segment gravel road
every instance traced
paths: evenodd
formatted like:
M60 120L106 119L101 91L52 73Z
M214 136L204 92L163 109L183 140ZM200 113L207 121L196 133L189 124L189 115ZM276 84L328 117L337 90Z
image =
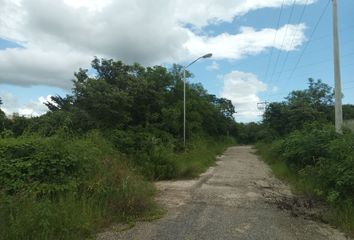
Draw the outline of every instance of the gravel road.
M273 177L269 168L266 164L259 160L250 146L229 147L220 158L216 166L211 168L197 180L175 181L165 181L156 183L159 193L157 199L169 212L162 218L151 222L138 222L135 227L125 231L113 230L118 228L112 228L98 235L99 240L123 239L128 240L200 240L204 239L217 240L239 239L246 240L298 240L302 239L321 240L329 239L334 240L349 239L338 231L325 224L313 221L308 217L316 211L309 209L310 214L301 214L301 210L295 211L290 205L282 204L282 200L293 201L300 209L302 203L296 200L290 191L288 186Z

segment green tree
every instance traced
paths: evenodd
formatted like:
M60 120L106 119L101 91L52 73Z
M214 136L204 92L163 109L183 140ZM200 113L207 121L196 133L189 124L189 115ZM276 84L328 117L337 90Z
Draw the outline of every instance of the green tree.
M299 90L293 91L286 97L286 101L279 103L271 103L267 108L264 114L263 121L268 128L275 130L279 136L283 136L295 130L303 128L304 123L316 121L323 123L333 121L333 89L320 80L315 81L314 79L310 78L308 82L308 88L304 90Z
M127 65L120 61L108 60L95 58L92 62L92 66L95 76L88 76L87 70L81 69L75 73L74 87L72 94L65 97L55 96L47 105L51 112L46 117L57 112L65 112L71 120L71 124L74 130L98 128L106 129L153 128L165 131L177 138L182 137L183 107L183 67L179 65L174 65L169 70L161 66L145 67L138 64ZM201 84L192 84L186 83L187 106L187 137L193 134L226 135L234 123L233 115L235 111L231 101L208 94ZM192 77L191 73L187 71L185 76Z

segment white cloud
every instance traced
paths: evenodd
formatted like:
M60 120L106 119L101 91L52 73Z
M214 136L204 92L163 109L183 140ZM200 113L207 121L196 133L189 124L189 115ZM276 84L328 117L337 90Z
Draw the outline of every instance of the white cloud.
M46 102L52 102L51 97L50 95L49 95L45 97L41 96L36 100L30 100L29 102L22 104L20 104L17 97L11 93L2 92L1 94L0 92L1 99L3 100L3 104L1 108L5 113L6 115L10 115L14 113L18 113L19 115L28 117L33 116L39 116L47 112L48 108L43 104Z
M225 33L215 36L203 35L203 27L222 22L231 22L235 17L243 15L250 11L267 7L280 7L284 0L208 0L198 1L176 0L133 0L129 1L121 0L58 0L54 1L40 0L0 0L0 38L14 40L25 47L21 49L0 50L0 83L6 83L24 85L36 85L40 84L70 88L72 75L80 67L86 67L94 55L101 57L120 59L128 63L137 62L147 65L189 60L212 51L216 59L237 59L262 52L269 48L273 47L286 51L294 50L306 40L304 34L305 25L289 25L287 37L283 48L280 41L273 43L273 39L276 29L267 28L259 30L248 27L241 28L238 34ZM279 39L284 35L286 26L282 26L278 33ZM291 5L294 0L285 0L285 6ZM297 33L292 46L290 36ZM297 0L296 4L305 4L306 0ZM199 30L195 31L190 30L186 25Z
M193 25L198 28L206 26L210 24L217 24L223 22L232 22L235 16L241 16L246 14L251 11L264 8L279 8L282 4L284 2L285 7L292 5L295 1L291 0L224 0L196 0L192 1L184 0L175 0L175 6L176 10L175 12L176 18L180 21L184 23L189 23ZM295 4L301 5L314 3L317 0L297 0Z
M254 121L259 119L260 112L257 107L257 103L261 101L259 97L258 98L258 93L263 92L267 90L267 85L259 80L255 74L238 71L232 71L232 72L224 76L224 85L221 94L222 97L226 98L231 100L235 107L237 113L235 114L236 121L240 121L245 122Z
M219 65L216 61L212 61L212 63L205 68L209 71L219 70L217 69L219 69Z
M191 32L189 33L190 37L188 42L184 45L193 56L199 56L206 52L213 51L213 58L220 59L239 59L251 55L259 54L268 48L273 47L280 50L289 51L294 50L303 43L306 39L304 34L305 26L303 23L298 25L286 25L278 29L277 37L277 41L274 42L274 37L276 29L267 28L257 31L253 28L249 27L244 27L240 29L240 33L232 35L228 33L224 33L214 37L200 36L195 35ZM284 45L283 43L284 38Z
M90 56L78 52L62 49L64 51L61 52L57 50L44 50L40 48L32 47L28 48L24 49L13 48L0 51L0 70L1 74L0 79L0 84L1 82L24 86L37 85L46 85L57 86L66 89L70 89L72 85L70 80L73 79L73 72L77 70L81 67L89 67Z

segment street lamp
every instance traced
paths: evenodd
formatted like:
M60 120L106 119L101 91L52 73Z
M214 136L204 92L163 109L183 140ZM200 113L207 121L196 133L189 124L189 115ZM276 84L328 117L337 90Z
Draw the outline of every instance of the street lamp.
M212 53L208 53L196 59L188 65L184 66L183 70L184 88L184 112L183 129L183 134L184 148L186 145L186 69L193 64L199 60L203 58L208 58L212 57Z

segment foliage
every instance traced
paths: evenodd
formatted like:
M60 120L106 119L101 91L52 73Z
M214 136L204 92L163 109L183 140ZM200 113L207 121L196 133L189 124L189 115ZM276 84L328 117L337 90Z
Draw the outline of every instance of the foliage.
M74 87L71 95L64 97L56 96L52 97L52 101L46 104L51 112L42 117L29 125L30 131L37 131L39 122L43 122L49 127L42 133L47 136L54 133L60 127L55 124L50 128L51 118L65 118L70 124L70 128L78 134L96 128L104 130L111 129L124 129L133 127L154 128L167 132L176 138L181 137L182 130L181 125L183 118L183 68L175 64L170 70L160 66L148 67L146 68L138 64L127 65L122 62L95 58L92 62L92 68L96 72L96 76L89 76L86 70L81 69L75 74ZM188 98L187 105L187 137L191 137L192 132L205 133L212 135L226 134L234 124L232 115L235 111L231 101L208 94L200 84L187 84L186 93ZM187 77L192 75L187 72Z
M264 114L263 123L271 129L279 136L284 136L293 131L303 128L304 124L308 122L315 122L327 123L333 120L332 114L333 104L333 92L331 88L320 80L316 81L310 78L309 81L309 85L308 89L302 90L292 91L288 96L284 102L278 103L277 102L269 104Z
M324 218L350 232L354 234L354 219L353 215L354 203L354 134L344 129L342 134L337 134L333 128L334 118L333 93L331 88L319 80L310 79L308 89L291 92L283 103L270 103L264 115L263 124L269 129L273 130L278 139L272 142L262 140L262 143L257 143L257 148L263 159L269 163L275 175L290 182L295 189L312 197L325 199L332 206ZM354 105L343 105L344 120L354 118Z
M354 225L354 218L347 216L349 212L353 213L354 199L354 134L346 131L342 134L336 134L333 126L320 125L316 124L307 125L304 130L291 133L288 137L268 144L263 143L257 145L259 152L262 156L271 166L275 174L279 177L284 178L294 185L297 190L308 195L325 199L332 207L329 214L326 218L353 233Z
M202 137L194 137L188 145L188 150L179 154L174 154L170 157L175 161L177 170L174 177L177 178L186 178L197 177L215 163L215 156L220 154L224 151L226 147L236 144L234 138L230 137L220 137L216 138L206 137Z
M246 144L254 144L257 142L261 141L265 141L269 142L275 139L277 135L274 129L270 127L263 123L256 123L253 122L249 123L236 123L235 130L236 131L231 134L237 136L237 139L239 143Z
M75 73L72 93L65 96L54 96L46 105L50 111L41 116L27 118L16 114L7 116L0 110L0 239L85 239L104 226L114 221L129 221L146 216L152 216L159 213L153 201L154 189L149 180L195 177L214 163L216 154L220 154L225 147L233 143L232 137L224 137L237 132L233 116L235 110L230 100L208 94L201 84L186 84L187 107L187 147L182 146L183 120L183 67L174 64L170 70L160 66L144 67L138 64L128 65L118 61L95 58L92 63L93 76L88 74L88 70L82 69ZM191 77L192 73L186 72L186 77Z
M83 239L113 220L124 220L133 216L140 216L153 210L154 206L152 199L154 188L142 178L131 172L116 150L97 131L79 139L69 139L58 136L48 139L26 137L22 139L9 139L1 143L1 162L0 226L1 232L0 239ZM13 166L6 165L9 161Z
M343 119L346 120L353 120L354 118L354 105L346 104L344 104L343 107Z
M234 143L233 138L221 137L218 138L205 136L203 137L197 136L188 141L188 147L186 151L175 151L181 148L178 145L170 135L157 129L147 129L143 130L139 128L137 129L130 129L130 131L125 131L115 130L111 135L112 142L122 152L127 154L136 167L143 175L149 179L153 179L157 180L184 177L195 177L207 169L215 160L215 155L220 154L225 147Z
M290 134L284 141L282 147L282 157L286 160L287 164L297 170L302 169L308 165L315 166L319 161L322 157L328 156L329 152L328 144L332 140L336 138L334 127L325 125L320 125L316 123L306 125L304 129L295 131Z

